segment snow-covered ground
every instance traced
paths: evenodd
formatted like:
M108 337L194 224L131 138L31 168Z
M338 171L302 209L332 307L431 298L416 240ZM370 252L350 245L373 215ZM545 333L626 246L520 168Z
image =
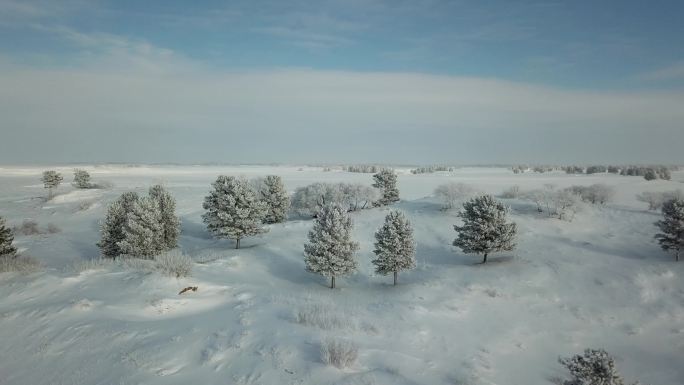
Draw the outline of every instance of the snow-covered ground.
M682 189L683 172L674 173L672 182L612 175L572 176L559 173L514 175L507 169L465 168L449 173L414 175L400 169L399 184L402 201L394 206L404 211L415 227L418 268L400 275L398 287L391 286L391 277L374 276L371 264L373 233L382 223L387 207L353 213L355 238L361 243L358 274L338 280L338 290L327 289L327 279L305 272L302 251L311 220L294 219L271 227L268 234L243 240L241 250L234 250L232 241L212 239L201 220L203 198L218 174L256 176L275 174L282 176L288 190L318 181L372 183L371 175L302 167L87 166L95 182L109 181L115 186L107 190L76 190L65 183L48 203L39 180L41 167L0 167L0 213L12 226L32 218L44 229L50 222L62 230L57 233L15 237L19 249L43 262L44 270L30 275L0 274L0 384L383 384L480 384L521 385L552 384L567 375L556 358L581 352L586 347L603 348L613 355L625 379L656 385L683 385L684 381L684 264L661 251L653 239L657 215L635 199L637 192ZM437 185L451 181L464 182L483 192L498 194L515 183L525 190L552 183L560 187L605 183L616 187L617 199L605 207L585 207L570 223L538 214L530 202L506 200L520 229L516 251L493 256L485 266L477 256L465 255L452 247L456 212L444 212L430 195ZM182 222L181 249L198 260L191 277L178 279L112 266L79 271L72 266L98 256L99 224L107 204L122 192L133 190L143 193L154 183L164 183L176 197ZM355 366L341 370L321 363L319 348L326 338L345 338L360 347ZM321 322L297 322L299 312L323 318ZM199 291L178 296L180 288L198 285ZM67 182L71 180L71 168L61 168Z

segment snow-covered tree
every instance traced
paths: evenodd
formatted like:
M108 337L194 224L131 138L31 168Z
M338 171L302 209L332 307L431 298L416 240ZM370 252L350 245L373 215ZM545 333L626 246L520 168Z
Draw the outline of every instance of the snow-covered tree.
M72 184L77 188L82 189L87 189L92 187L92 184L90 182L90 174L86 170L80 169L74 169L74 179Z
M132 210L127 213L126 220L123 227L123 239L118 243L121 253L134 257L150 259L164 251L165 247L163 236L163 230L161 212L157 200L149 196L140 198L133 203Z
M653 192L647 191L639 194L635 197L639 201L648 203L649 207L649 210L660 210L663 204L668 201L674 199L684 200L684 192L680 189L676 190L663 192Z
M458 182L450 182L452 183L443 184L437 187L434 191L434 196L442 202L443 208L446 210L451 209L456 206L458 202L462 201L469 198L475 194L474 189L466 184Z
M0 257L11 258L16 257L17 250L13 243L14 238L12 232L10 228L6 226L6 222L4 218L0 217Z
M554 192L551 197L553 210L550 214L556 215L558 219L571 221L579 208L577 195L573 194L571 190L563 189Z
M310 185L302 187L296 189L292 199L291 207L294 212L300 215L315 217L322 207L329 204L337 204L349 211L355 211L371 207L373 203L378 198L378 189L360 184L336 183L315 183Z
M413 236L413 230L410 223L404 215L398 211L392 211L386 216L384 225L375 233L376 242L374 244L375 247L373 251L377 257L372 262L376 267L376 273L384 275L393 273L394 285L396 285L398 272L401 271L415 268L415 244Z
M162 241L165 250L170 250L177 247L178 238L180 233L180 220L176 214L176 202L174 197L161 185L154 185L149 190L149 196L157 202L160 211L162 228Z
M397 187L397 176L393 169L384 169L373 175L374 182L373 187L380 189L382 195L380 199L376 201L376 205L382 206L391 204L400 200L399 195L399 191Z
M267 211L263 221L268 224L279 223L283 222L287 219L287 215L290 207L290 198L285 188L281 176L269 175L264 178L261 178L254 181L259 199L267 205Z
M684 200L677 199L673 199L664 203L662 207L663 220L656 222L656 226L660 229L661 233L656 234L655 238L657 239L662 249L674 253L676 261L678 261L681 250L684 249Z
M202 217L207 226L209 231L219 238L228 238L236 240L236 249L239 249L241 238L265 233L269 229L262 227L263 219L267 212L267 205L258 199L255 191L244 178L236 178L232 176L219 176L213 184L214 189L205 199L203 206L206 212Z
M51 199L53 194L53 189L58 187L61 183L63 179L62 175L57 172L53 170L48 170L43 172L41 180L43 182L44 186L48 191L49 194L48 199Z
M101 226L101 240L97 244L100 249L103 256L111 258L115 258L122 254L119 243L124 240L124 234L123 229L129 213L133 210L133 207L139 198L136 192L126 192L120 196L117 200L110 204L107 210L105 219Z
M650 168L646 170L644 174L644 179L646 179L648 181L654 180L658 178L658 176L655 170L651 168Z
M586 349L583 355L576 355L569 358L559 358L559 362L569 370L572 377L570 381L565 381L563 385L623 385L624 381L618 372L613 359L604 349Z
M465 253L484 254L483 263L486 263L488 254L493 252L513 250L517 228L515 223L507 221L508 208L489 195L482 195L471 199L463 204L463 210L458 214L463 220L463 226L453 226L459 236L454 240L453 245L459 247Z
M353 224L345 209L338 205L326 205L320 211L308 236L309 241L304 247L306 269L310 272L316 273L331 278L331 288L335 288L335 278L349 274L355 271L357 267L355 253L359 248L358 243L353 241L351 232Z

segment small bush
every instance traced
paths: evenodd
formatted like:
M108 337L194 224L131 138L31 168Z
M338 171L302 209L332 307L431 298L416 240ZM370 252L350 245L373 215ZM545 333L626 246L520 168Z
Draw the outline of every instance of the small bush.
M333 313L329 308L319 305L306 305L306 306L299 308L296 314L295 313L296 322L303 325L314 326L324 330L341 329L352 325L345 324L342 318Z
M514 199L518 198L521 194L520 187L516 185L514 185L507 189L507 190L503 191L500 197L504 199Z
M190 276L194 262L190 257L178 250L171 250L155 257L154 261L155 263L155 269L164 275L175 277L177 278Z
M47 226L47 231L49 234L53 234L60 233L61 231L61 229L59 227L52 223L49 223Z
M352 342L345 340L326 339L321 345L321 359L323 363L334 366L339 369L342 369L350 366L354 364L358 357L358 347Z
M40 263L35 259L29 256L12 256L6 255L4 256L0 256L0 273L11 272L18 272L22 274L28 274L40 270Z

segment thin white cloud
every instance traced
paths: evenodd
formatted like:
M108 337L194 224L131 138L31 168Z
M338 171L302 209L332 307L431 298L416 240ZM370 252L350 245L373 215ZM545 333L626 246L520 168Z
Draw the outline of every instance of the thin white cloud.
M642 80L649 81L661 81L680 80L684 80L684 61L666 67L644 73L639 75L638 78Z

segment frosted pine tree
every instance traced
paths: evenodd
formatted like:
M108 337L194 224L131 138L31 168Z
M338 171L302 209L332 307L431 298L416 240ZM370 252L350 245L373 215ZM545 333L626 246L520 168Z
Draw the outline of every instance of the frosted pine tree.
M0 217L0 257L11 258L16 257L17 250L13 243L14 238L12 232L10 228L6 226L6 222L4 218Z
M376 266L376 273L384 275L393 273L394 281L395 286L397 283L397 276L399 271L411 269L415 268L415 244L413 236L413 230L410 223L402 213L398 211L392 211L386 216L384 225L375 233L376 242L374 252L377 258L371 262Z
M73 184L76 188L83 189L87 189L92 187L90 180L90 174L86 170L80 169L74 169L74 177Z
M41 180L43 183L45 188L48 189L48 199L51 199L53 195L53 189L58 187L61 183L63 179L62 175L53 170L49 170L43 172Z
M624 381L618 372L613 359L604 349L586 349L583 355L576 355L567 359L560 358L559 362L568 369L573 379L564 382L564 385L624 385Z
M119 243L124 240L124 236L123 229L129 212L133 211L133 205L139 198L135 192L127 192L122 195L108 207L105 219L101 226L101 239L97 245L101 250L103 256L111 258L115 258L122 254Z
M287 214L290 207L290 198L285 188L281 176L269 175L260 181L258 188L259 199L267 205L267 211L262 222L269 224L284 222L287 218Z
M380 189L382 196L376 203L376 205L381 206L388 205L393 203L399 201L399 191L396 184L397 182L397 176L392 169L384 169L373 175L374 182L373 187Z
M684 246L684 201L676 198L664 203L662 207L663 220L656 222L656 226L663 232L655 236L663 250L674 253L676 261L679 261L679 255Z
M157 202L160 211L162 228L162 241L165 250L170 250L177 247L178 237L180 233L180 221L175 212L176 208L176 202L173 196L161 185L154 185L149 190L149 196Z
M461 248L463 252L470 253L483 254L484 258L482 263L486 263L488 254L494 252L512 250L515 246L514 240L516 235L517 228L515 223L507 223L508 208L501 203L497 201L489 194L471 199L463 204L463 210L458 214L463 220L463 226L453 226L458 233L458 237L454 240L453 245Z
M126 219L123 229L123 240L118 243L121 253L131 256L150 259L159 254L165 249L165 245L163 241L163 230L161 213L157 201L151 197L143 197L134 202L131 211L127 213Z
M359 248L358 244L351 239L352 221L343 208L338 205L326 205L320 210L308 235L309 242L304 246L305 263L307 271L331 278L331 288L335 288L335 278L349 274L355 271L357 267L355 253Z
M203 206L206 212L202 217L209 231L219 238L228 238L236 240L236 249L239 249L241 238L265 233L269 230L261 225L267 210L266 204L258 199L255 191L245 179L228 176L219 176L213 184L214 189L205 199Z

